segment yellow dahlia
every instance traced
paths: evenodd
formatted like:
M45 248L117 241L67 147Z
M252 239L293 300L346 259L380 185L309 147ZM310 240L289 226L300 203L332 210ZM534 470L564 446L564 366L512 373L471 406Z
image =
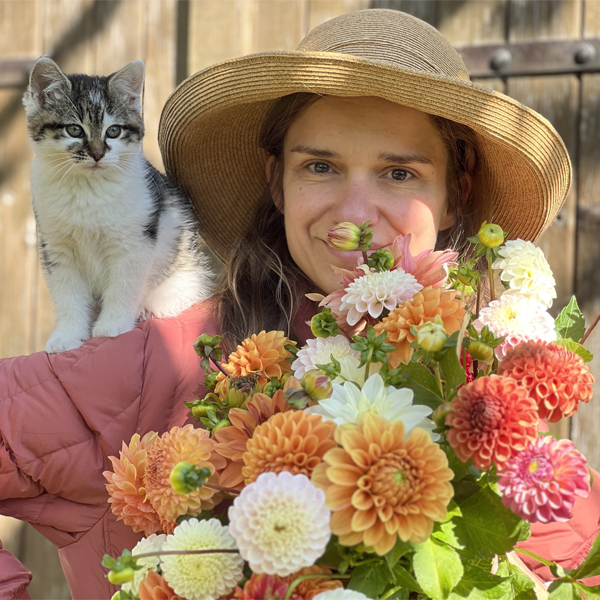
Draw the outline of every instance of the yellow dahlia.
M396 368L401 363L407 364L410 360L414 349L409 345L417 339L410 331L411 325L419 328L422 324L435 321L436 316L440 315L445 332L449 335L460 329L465 312L462 301L457 297L456 291L437 287L428 286L415 294L413 298L395 309L379 323L374 326L378 334L383 331L387 332L387 342L397 347L396 351L388 355L391 368Z
M303 411L293 411L276 414L256 429L251 439L247 441L247 450L243 455L244 466L242 471L246 484L253 483L261 473L289 471L293 474L303 474L310 477L312 472L321 461L325 453L337 445L332 436L337 425L332 421L324 421L320 415L311 415Z
M272 377L280 378L292 371L289 359L293 356L284 346L291 344L296 346L296 342L287 339L282 331L263 331L258 334L254 334L238 345L236 351L230 354L227 363L223 365L224 369L234 377L246 376L253 373L262 374L258 384L262 386ZM217 379L218 383L217 392L222 393L224 385L225 375L220 373Z
M161 529L160 519L152 505L147 498L144 477L146 472L148 450L157 438L157 432L149 432L141 440L139 435L135 434L128 445L123 442L122 449L119 454L119 458L109 457L112 463L114 472L108 471L102 473L108 482L106 486L110 497L108 501L111 505L112 512L135 532L143 532L147 537Z
M405 427L401 421L390 423L376 414L365 414L360 424L340 426L334 436L341 447L330 450L313 473L312 482L326 491L327 504L332 511L331 528L343 545L352 546L361 542L374 548L376 554L383 555L392 549L398 538L415 543L425 542L431 535L434 521L441 521L446 516L446 508L453 495L451 480L453 476L445 454L425 430L416 427L405 440Z
M184 427L174 427L155 441L148 453L146 473L146 492L149 500L161 519L167 522L175 522L179 516L189 514L196 515L203 511L211 509L222 500L222 496L210 488L205 486L186 495L176 493L170 482L170 474L177 463L186 461L193 465L208 468L212 474L208 481L214 485L218 483L217 472L225 466L225 460L214 452L215 442L209 438L209 431L197 429L191 424Z

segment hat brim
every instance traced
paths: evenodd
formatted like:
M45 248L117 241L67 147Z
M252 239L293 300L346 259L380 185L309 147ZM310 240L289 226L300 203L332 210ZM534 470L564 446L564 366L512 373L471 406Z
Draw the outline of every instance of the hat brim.
M298 92L340 96L375 96L467 125L477 133L481 150L478 193L484 195L479 201L490 207L491 219L508 231L511 239L535 240L552 222L566 198L571 182L571 165L567 151L558 133L542 116L505 95L459 79L400 67L392 63L327 52L278 51L256 54L219 63L189 77L169 97L162 112L159 130L159 144L167 171L190 198L200 223L200 233L212 250L223 260L227 260L234 242L247 232L267 183L265 174L266 152L259 147L259 133L265 116L279 97Z

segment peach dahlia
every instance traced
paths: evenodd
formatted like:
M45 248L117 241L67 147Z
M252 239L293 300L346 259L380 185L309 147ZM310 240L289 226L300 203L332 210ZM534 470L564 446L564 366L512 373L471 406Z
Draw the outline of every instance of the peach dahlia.
M405 427L401 421L390 423L378 415L366 414L358 425L345 425L336 429L335 438L341 447L330 450L313 473L312 482L326 491L327 504L332 511L331 528L343 545L352 546L361 542L374 548L376 554L383 555L392 549L398 538L415 543L425 542L431 535L434 522L442 520L446 514L446 508L453 495L453 488L450 482L454 474L448 467L447 457L425 430L416 427L405 439Z

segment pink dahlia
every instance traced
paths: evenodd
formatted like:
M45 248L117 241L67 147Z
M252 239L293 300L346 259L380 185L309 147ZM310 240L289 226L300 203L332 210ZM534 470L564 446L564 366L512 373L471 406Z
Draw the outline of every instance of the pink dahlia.
M565 439L557 440L551 436L537 438L525 450L520 452L507 461L500 473L499 488L503 496L502 500L504 505L521 518L531 523L540 522L545 524L556 521L563 522L569 520L573 516L571 511L577 496L586 497L590 491L590 478L585 457L574 448L573 442Z

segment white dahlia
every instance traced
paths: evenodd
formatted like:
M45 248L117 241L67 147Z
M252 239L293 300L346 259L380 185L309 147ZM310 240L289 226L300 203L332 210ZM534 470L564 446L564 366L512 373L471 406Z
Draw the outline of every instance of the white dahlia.
M537 341L552 342L556 340L556 335L553 318L547 311L546 307L535 299L521 294L509 294L505 293L497 300L490 303L488 307L481 309L478 319L472 323L476 330L481 331L486 324L490 330L498 336L505 336L505 341L494 349L497 357L500 361L505 355L508 349L526 341Z
M332 420L338 425L349 423L356 424L361 416L368 413L377 414L389 422L402 421L405 427L405 434L408 435L413 428L418 427L425 429L436 442L440 435L433 433L434 423L427 417L432 413L432 409L426 406L412 404L414 395L412 389L398 389L391 387L385 387L382 377L377 373L369 377L361 390L353 383L347 382L342 385L333 384L333 392L330 398L320 401L317 405L307 408L305 412L322 415L323 420Z
M298 351L295 361L292 364L292 369L296 378L300 379L308 371L318 369L317 364L327 364L331 362L331 356L339 361L343 358L350 356L360 360L360 353L354 350L350 347L350 343L346 337L342 335L338 335L327 338L321 338L309 339L304 347Z
M378 318L382 313L384 309L391 311L404 302L410 299L423 288L413 275L406 273L401 269L370 273L356 279L345 289L346 293L341 299L340 311L347 312L347 323L352 326L358 323L364 315L368 312L371 317Z
M353 590L341 588L337 588L335 589L327 590L318 594L313 597L313 600L372 600L363 594L363 593Z
M151 569L156 571L160 563L160 556L153 556L139 559L136 563L144 568L135 571L133 580L122 585L121 589L130 593L133 597L137 597L140 583ZM165 534L152 534L138 542L131 551L133 556L160 551L167 537Z
M495 260L492 266L495 269L501 269L501 280L509 284L508 294L518 293L534 298L549 308L557 296L555 288L556 283L551 269L542 250L531 242L519 239L507 241L499 250L500 257Z
M214 600L231 592L242 578L244 561L239 553L210 553L206 554L193 554L163 555L161 566L164 578L177 595L188 600ZM236 549L236 543L227 526L223 526L217 519L200 520L194 518L183 522L175 529L173 535L168 536L162 547L162 551L187 550Z
M272 472L263 473L252 483L245 487L229 509L230 530L236 541L242 555L254 573L264 573L284 577L311 565L323 554L331 536L330 523L330 511L325 504L325 492L313 485L305 475L293 475L286 471L276 474Z

